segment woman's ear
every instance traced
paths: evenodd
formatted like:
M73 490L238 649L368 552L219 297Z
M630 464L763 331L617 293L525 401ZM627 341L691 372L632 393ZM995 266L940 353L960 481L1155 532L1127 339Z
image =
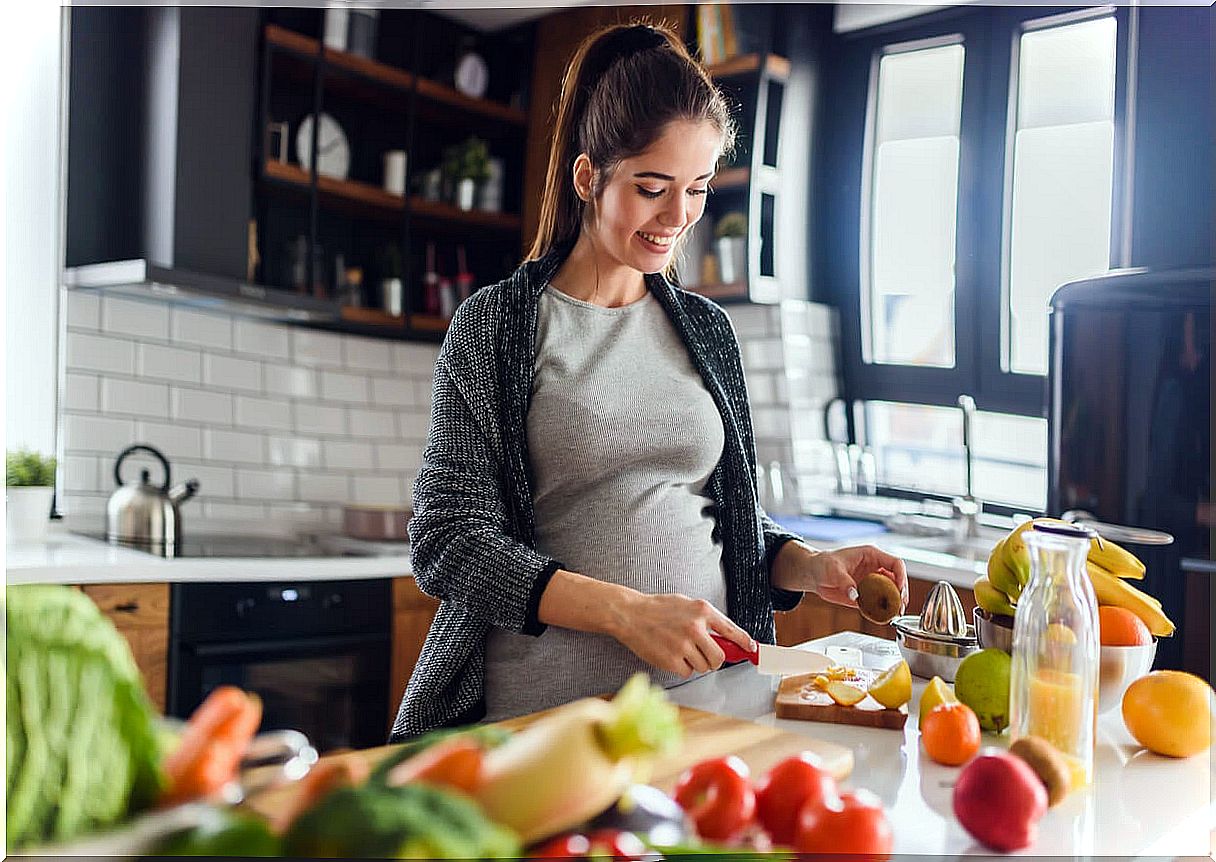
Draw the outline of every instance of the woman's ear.
M576 159L573 167L572 178L576 195L584 202L590 202L592 198L592 186L595 172L590 159L586 153L581 153Z

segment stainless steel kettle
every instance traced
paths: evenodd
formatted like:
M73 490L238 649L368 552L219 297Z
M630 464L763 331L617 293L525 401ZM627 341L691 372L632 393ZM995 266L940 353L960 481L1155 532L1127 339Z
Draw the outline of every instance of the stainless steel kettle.
M137 443L120 452L114 467L114 475L118 488L109 497L106 516L106 536L110 543L130 546L168 557L175 557L181 538L181 524L179 505L195 495L199 488L199 482L194 478L170 488L170 466L163 454L152 446ZM149 481L150 471L143 469L138 483L124 483L121 474L122 463L128 456L137 451L147 452L161 462L164 476L162 485L156 486Z

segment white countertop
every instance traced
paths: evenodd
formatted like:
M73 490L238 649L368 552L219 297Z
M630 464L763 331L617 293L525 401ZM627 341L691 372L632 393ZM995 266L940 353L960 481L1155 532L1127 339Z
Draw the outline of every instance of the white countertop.
M397 555L368 557L356 556L269 558L187 558L165 559L140 551L110 545L102 541L68 532L56 527L43 542L6 545L6 580L8 584L41 583L81 584L203 581L208 582L261 580L294 581L356 579L405 576L412 573L408 552Z
M1041 819L1036 843L1021 854L1037 856L1063 855L1162 856L1211 856L1216 825L1216 806L1213 802L1214 777L1211 751L1182 760L1163 757L1139 748L1125 728L1118 710L1099 716L1094 785L1083 791L1075 792ZM920 746L915 712L926 681L915 678L909 720L902 731L816 722L776 719L773 709L777 678L762 676L746 663L710 674L669 691L673 700L682 705L745 719L849 747L854 752L855 768L846 785L867 788L881 798L893 825L896 854L921 854L942 857L991 853L969 836L952 814L951 793L960 769L938 765L926 756ZM811 642L812 646L841 645L862 648L866 666L885 667L898 657L894 643L846 631ZM1009 738L985 733L983 745L1007 747Z

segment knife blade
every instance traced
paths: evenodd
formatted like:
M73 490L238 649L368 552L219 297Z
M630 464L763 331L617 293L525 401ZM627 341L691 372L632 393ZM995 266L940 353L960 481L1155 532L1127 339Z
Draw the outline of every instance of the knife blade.
M804 649L765 644L757 644L756 652L749 652L718 634L711 634L712 639L722 648L726 656L725 661L729 663L747 661L756 666L759 673L767 675L787 675L811 673L822 673L835 663L822 653Z

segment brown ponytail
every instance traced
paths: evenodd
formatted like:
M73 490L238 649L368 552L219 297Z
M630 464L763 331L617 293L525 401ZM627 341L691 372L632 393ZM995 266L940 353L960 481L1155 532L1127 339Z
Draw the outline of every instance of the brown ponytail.
M586 38L575 52L563 78L536 235L526 260L538 259L560 244L572 243L579 235L586 204L574 191L571 171L579 154L585 151L598 173L591 192L597 201L618 163L646 151L662 134L668 123L678 120L711 122L722 134L724 155L733 151L736 129L725 100L701 65L691 57L678 36L666 26L639 23L604 27ZM672 270L679 250L672 257Z

